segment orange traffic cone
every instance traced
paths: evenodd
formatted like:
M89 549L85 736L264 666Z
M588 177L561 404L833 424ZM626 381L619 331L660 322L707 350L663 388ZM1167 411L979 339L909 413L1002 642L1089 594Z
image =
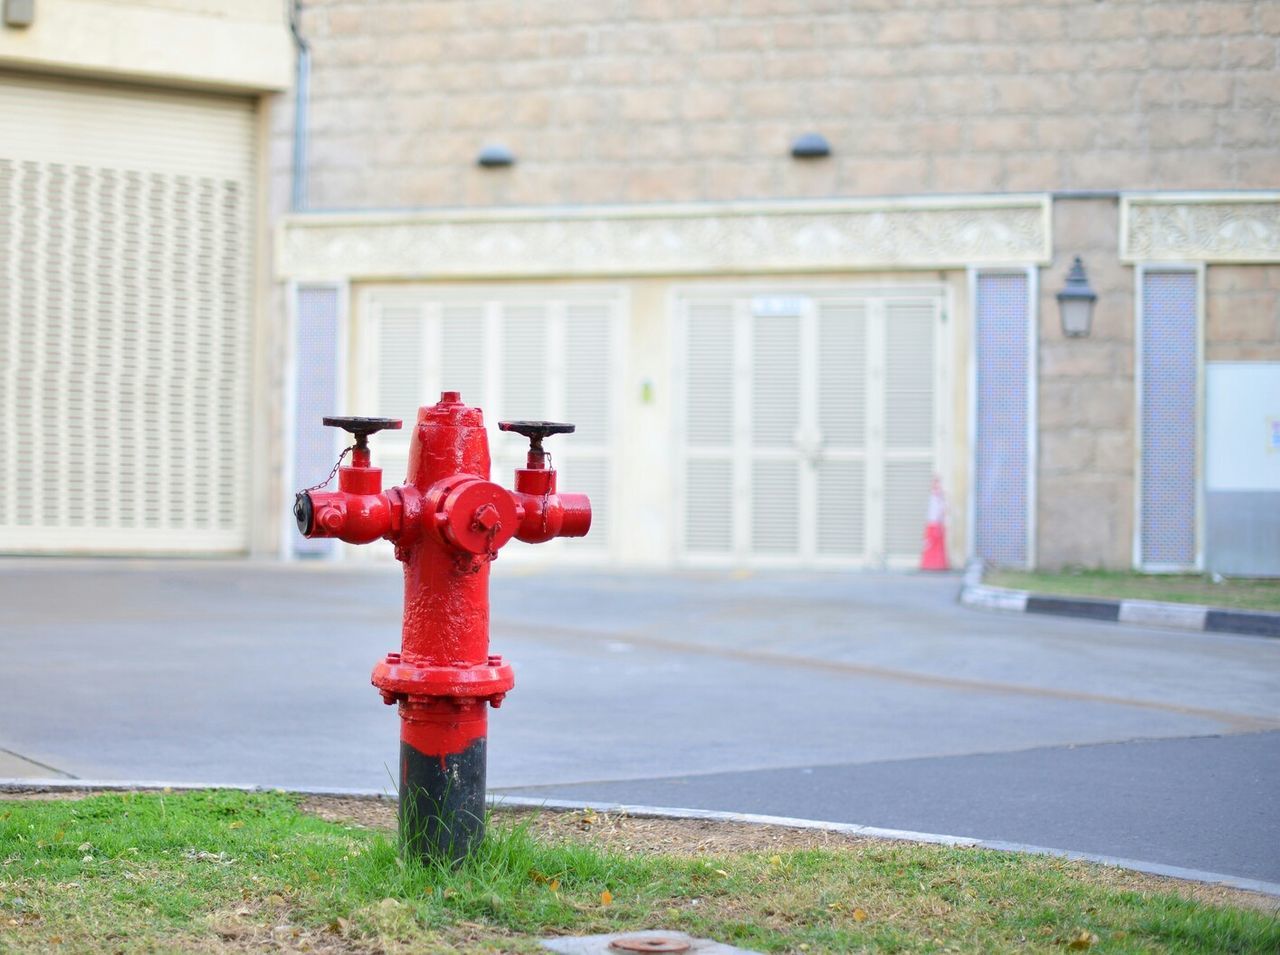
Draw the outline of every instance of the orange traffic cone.
M950 570L946 554L945 525L946 506L940 480L936 475L933 479L927 514L927 521L924 533L924 543L919 570L943 571Z

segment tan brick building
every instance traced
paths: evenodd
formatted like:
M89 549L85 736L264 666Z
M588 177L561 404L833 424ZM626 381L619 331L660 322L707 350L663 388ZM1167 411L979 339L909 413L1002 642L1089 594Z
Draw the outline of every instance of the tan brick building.
M1248 189L1280 187L1275 119L1279 14L1271 3L1105 2L771 2L697 0L689 3L315 2L304 4L303 29L314 48L309 199L314 208L488 207L1060 191L1080 189ZM789 142L806 129L820 130L833 145L830 161L804 165L786 161ZM481 142L505 141L521 160L509 176L486 174L471 163Z
M949 494L952 557L1051 567L1072 564L1280 573L1280 8L1266 2L842 3L732 0L654 3L307 3L300 23L313 52L307 110L306 212L281 219L278 274L343 331L332 387L361 411L407 415L437 387L460 384L493 414L593 414L579 460L565 441L565 470L606 502L599 547L624 564L911 565L934 473ZM1056 295L1078 255L1098 298L1091 332L1081 339L1063 336ZM830 143L827 158L793 159L789 146L810 131ZM488 144L506 146L515 164L489 169L475 160ZM500 353L508 338L538 356L536 373ZM278 111L275 155L288 155L291 111ZM463 355L488 349L482 370Z
M296 21L307 50L296 91L271 100L265 169L274 292L252 341L261 470L242 506L251 551L303 554L286 517L291 489L322 478L338 448L315 422L329 411L405 415L446 385L497 417L565 417L581 426L557 453L565 477L599 501L597 529L557 557L642 565L912 566L934 475L948 494L951 557L1051 567L1072 564L1280 573L1280 9L1268 2L822 2L428 2L424 0L304 0ZM1077 255L1098 298L1089 335L1065 337L1056 298ZM826 139L826 158L794 159L790 147L806 132ZM380 448L393 475L405 449L384 434ZM482 167L480 151L500 144L515 162ZM516 451L498 444L503 469Z

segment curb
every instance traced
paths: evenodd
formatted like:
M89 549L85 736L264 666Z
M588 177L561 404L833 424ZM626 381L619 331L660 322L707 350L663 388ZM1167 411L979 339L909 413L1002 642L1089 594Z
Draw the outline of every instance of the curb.
M1280 637L1280 613L1232 610L1192 604L1139 600L1108 600L1039 594L1027 591L990 586L981 582L981 567L974 566L966 571L959 599L961 604L977 609L1062 616L1145 626L1249 636Z
M1244 890L1280 899L1280 882L1271 882L1139 860L1012 842L788 817L670 807L659 807L595 801L580 801L508 796L499 793L487 795L488 806L572 811L586 809L643 818L692 819L809 829L871 838L1053 857L1108 866L1159 876ZM321 787L300 789L241 784L207 784L152 781L86 780L0 778L0 796L6 792L85 791L152 791L163 790L184 791L219 789L247 792L289 792L300 795L339 796L390 801L395 796L383 790Z

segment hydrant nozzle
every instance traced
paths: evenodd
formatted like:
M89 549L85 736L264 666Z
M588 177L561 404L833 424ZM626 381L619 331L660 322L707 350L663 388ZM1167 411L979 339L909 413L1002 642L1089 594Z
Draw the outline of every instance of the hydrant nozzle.
M489 654L489 565L513 537L530 543L587 534L592 510L585 494L560 494L541 441L548 435L573 432L573 425L550 422L501 422L498 427L530 438L527 468L517 470L514 491L491 482L488 442L480 409L464 405L458 392L444 392L437 404L420 408L410 444L406 483L383 491L380 470L372 466L367 436L402 423L386 418L324 418L324 424L342 428L355 435L351 466L340 468L338 491L306 490L296 495L294 513L300 532L307 537L332 537L357 545L387 538L404 566L405 594L401 649L375 665L371 679L386 704L398 704L401 726L399 789L401 842L404 852L424 858L462 859L479 841L484 833L487 720L488 707L498 707L514 685L514 670L501 656Z

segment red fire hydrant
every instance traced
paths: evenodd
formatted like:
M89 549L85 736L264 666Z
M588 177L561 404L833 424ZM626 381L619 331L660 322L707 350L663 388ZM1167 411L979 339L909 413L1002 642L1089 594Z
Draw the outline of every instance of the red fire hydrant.
M394 543L396 557L404 563L405 589L402 646L375 666L371 679L387 704L398 703L402 722L399 797L401 843L405 852L423 858L461 859L484 837L487 707L498 707L515 682L511 665L489 652L489 564L512 537L532 543L587 534L592 519L586 495L557 493L555 473L541 444L547 435L572 432L574 425L537 421L500 422L499 429L522 434L531 440L525 469L517 469L514 492L489 481L490 455L481 410L463 405L458 392L444 392L438 404L421 408L410 444L407 483L383 491L380 469L371 466L367 437L380 430L401 428L401 421L383 418L324 418L324 424L344 429L356 437L351 465L339 470L339 491L302 491L296 497L294 512L300 532L307 537L330 537L361 545L384 537Z

